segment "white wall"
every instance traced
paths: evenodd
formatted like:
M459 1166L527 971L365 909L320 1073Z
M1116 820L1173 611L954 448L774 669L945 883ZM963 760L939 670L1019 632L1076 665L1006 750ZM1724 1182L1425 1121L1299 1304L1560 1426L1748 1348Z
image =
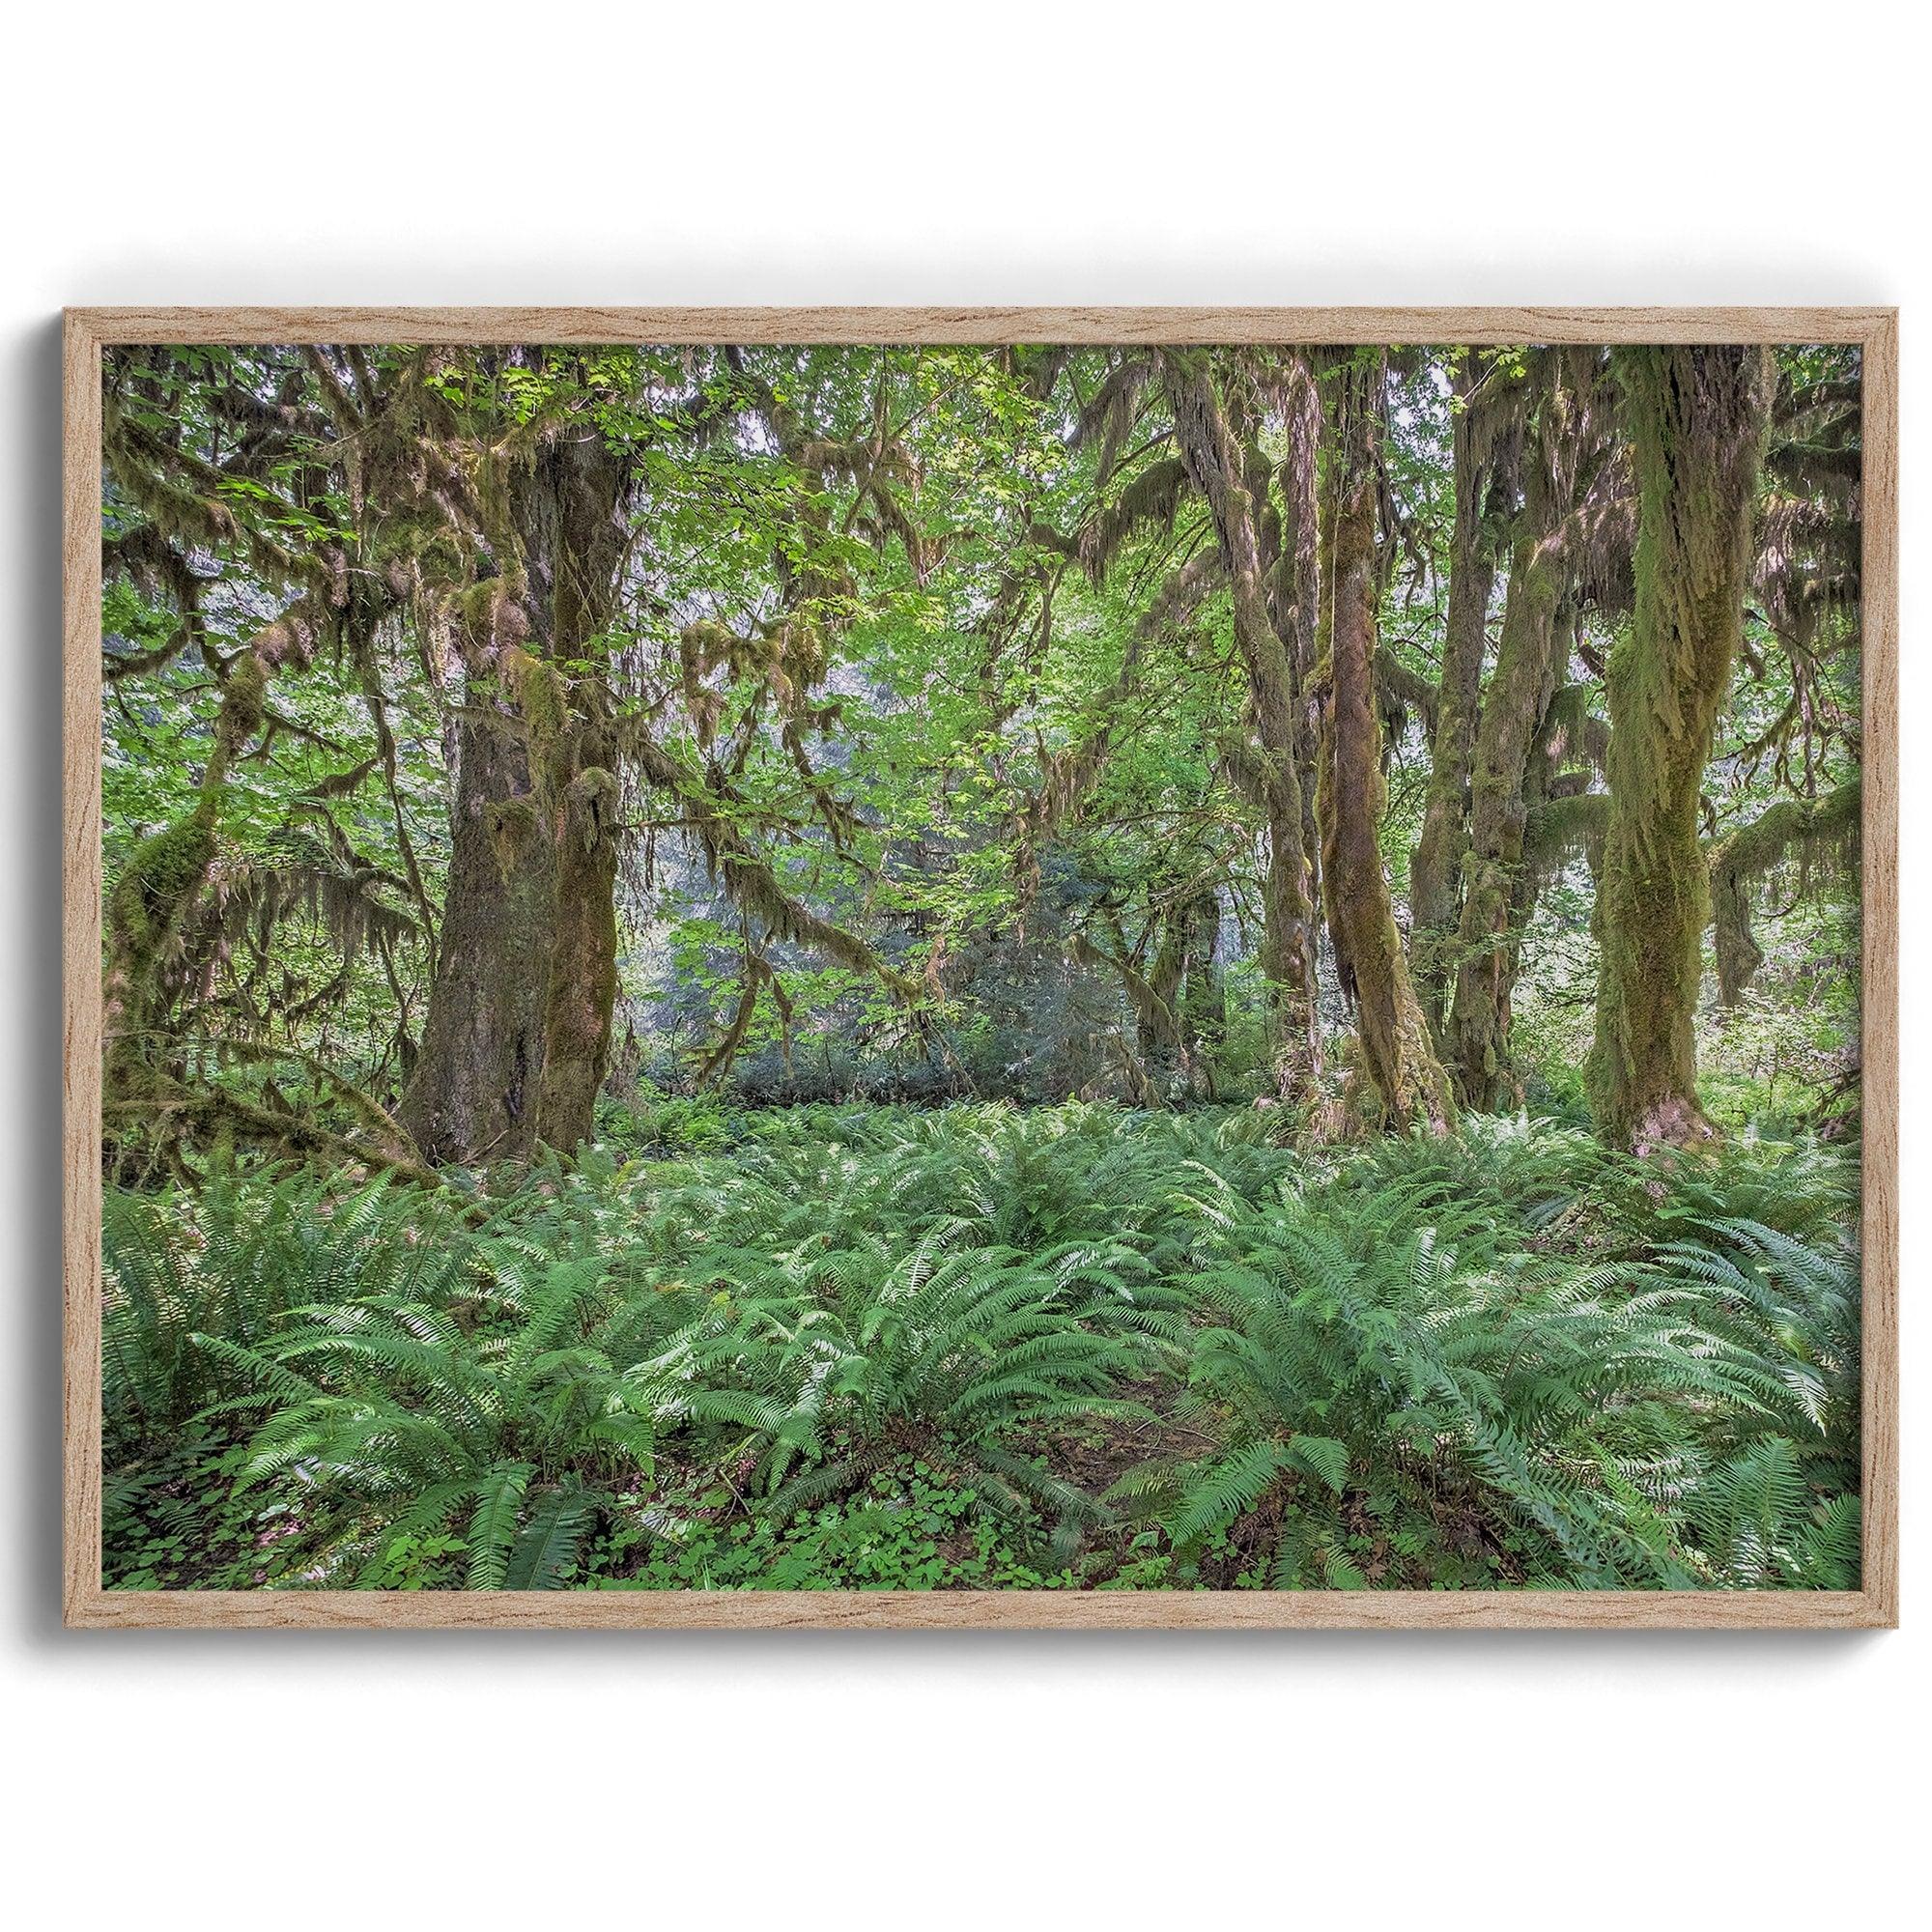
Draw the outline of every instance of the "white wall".
M494 1924L517 1916L857 1925L1085 1922L1813 1925L1903 1883L1922 1834L1929 1614L1907 1560L1905 1634L1858 1637L1570 1636L873 1637L62 1635L55 1604L58 995L57 307L115 301L1895 301L1905 306L1905 984L1925 957L1927 685L1916 636L1932 433L1920 384L1927 298L1924 69L1886 6L1327 7L1298 26L1284 6L1030 5L643 7L120 6L16 12L8 29L0 351L1 858L7 1376L0 1410L10 1776L6 1893L21 1924ZM1928 1032L1910 990L1905 1011L1907 1387L1917 1412L1932 1381L1920 1317ZM1907 1559L1926 1534L1924 1437L1907 1414Z

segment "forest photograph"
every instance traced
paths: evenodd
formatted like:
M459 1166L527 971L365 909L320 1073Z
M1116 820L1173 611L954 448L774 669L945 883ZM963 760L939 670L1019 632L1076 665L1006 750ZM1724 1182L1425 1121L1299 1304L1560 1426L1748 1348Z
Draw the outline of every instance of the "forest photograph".
M1861 1577L1861 365L1857 345L395 344L104 346L100 365L101 1583L109 1591L1856 1591Z

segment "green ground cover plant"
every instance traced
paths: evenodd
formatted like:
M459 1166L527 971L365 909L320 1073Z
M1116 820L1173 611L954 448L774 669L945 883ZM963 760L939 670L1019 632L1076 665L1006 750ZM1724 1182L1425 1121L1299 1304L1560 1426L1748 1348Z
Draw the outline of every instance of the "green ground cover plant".
M1849 1587L1859 1563L1857 1264L1843 1235L1857 1170L1843 1149L1745 1138L1662 1166L1611 1153L1582 1129L1526 1116L1471 1118L1451 1141L1423 1136L1311 1154L1258 1139L1251 1111L1160 1117L1077 1103L1058 1108L821 1109L733 1120L733 1151L655 1159L593 1148L497 1202L428 1201L412 1186L240 1166L189 1193L111 1193L108 1209L106 1577L118 1587L442 1588Z

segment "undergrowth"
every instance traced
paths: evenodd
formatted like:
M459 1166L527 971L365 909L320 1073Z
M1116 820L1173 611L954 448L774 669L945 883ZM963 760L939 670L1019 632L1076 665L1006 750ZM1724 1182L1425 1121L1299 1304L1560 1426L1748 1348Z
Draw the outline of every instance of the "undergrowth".
M1147 1116L1092 1106L808 1107L761 1114L668 1102L492 1200L308 1173L223 1172L192 1194L109 1192L105 1220L105 1580L116 1587L1117 1588L1855 1587L1859 1569L1856 1157L1837 1148L1736 1137L1709 1155L1635 1163L1556 1120L1472 1118L1458 1134L1303 1154L1271 1144L1257 1113Z

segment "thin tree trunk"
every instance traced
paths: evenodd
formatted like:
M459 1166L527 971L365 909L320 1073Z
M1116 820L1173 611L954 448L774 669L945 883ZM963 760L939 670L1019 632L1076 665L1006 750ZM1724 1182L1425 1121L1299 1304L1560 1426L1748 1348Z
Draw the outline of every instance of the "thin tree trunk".
M1452 440L1454 520L1450 548L1448 597L1431 770L1422 824L1410 867L1411 939L1418 993L1439 1038L1454 971L1454 937L1460 915L1462 859L1467 843L1467 798L1476 733L1488 610L1495 575L1495 543L1488 513L1494 475L1493 446L1497 399L1466 400L1479 367L1471 355L1461 372L1457 390L1466 401L1454 421ZM1503 379L1493 368L1486 379L1493 384Z
M1566 782L1557 772L1549 751L1555 734L1550 710L1574 656L1577 628L1576 606L1567 602L1559 611L1551 629L1548 696L1530 748L1522 789L1524 825L1513 879L1509 918L1511 943L1505 952L1504 972L1497 989L1506 1028L1521 960L1521 937L1553 872L1550 854L1534 842L1532 834L1551 832L1552 785L1580 786L1583 776L1574 773ZM1568 801L1574 813L1583 816L1582 854L1589 863L1591 846L1587 829L1588 814L1600 807L1585 805L1579 790ZM1512 1071L1512 1082L1519 1099L1522 1089Z
M1712 1131L1696 1094L1694 1012L1701 977L1701 936L1709 911L1707 872L1697 835L1701 780L1741 637L1753 507L1771 392L1771 359L1761 348L1715 346L1619 350L1615 358L1629 422L1639 498L1634 621L1609 660L1609 810L1597 917L1602 952L1590 1088L1600 1124L1609 1139L1640 1150L1708 1138Z
M1163 1106L1172 1098L1176 1080L1189 1071L1190 1063L1178 1006L1186 966L1182 942L1170 916L1158 915L1157 930L1143 932L1142 947L1153 940L1156 952L1143 974L1118 919L1108 915L1101 922L1112 943L1111 948L1099 945L1088 934L1076 933L1069 942L1073 957L1083 965L1105 968L1118 980L1134 1014L1137 1052L1126 1055L1131 1080L1145 1105Z
M1272 1005L1271 1079L1284 1099L1309 1099L1319 1079L1313 895L1307 869L1297 721L1299 679L1293 651L1294 630L1312 607L1313 485L1316 424L1313 385L1304 367L1290 406L1291 452L1283 479L1289 497L1283 557L1293 592L1270 603L1261 555L1255 499L1245 480L1241 453L1204 354L1170 355L1166 379L1178 438L1190 478L1209 506L1230 585L1236 643L1248 683L1250 705L1260 748L1258 788L1268 834L1269 863L1263 889L1264 933L1260 961Z
M1226 1041L1227 998L1218 957L1221 913L1219 896L1212 887L1203 887L1188 897L1182 909L1184 967L1181 1016L1195 1085L1210 1099L1216 1097L1215 1065Z
M1511 554L1501 639L1495 666L1483 697L1472 760L1464 893L1455 948L1456 973L1445 1040L1462 1103L1476 1110L1492 1110L1508 1089L1509 989L1515 978L1517 938L1510 917L1522 858L1527 810L1524 788L1534 744L1556 682L1551 647L1567 578L1561 536L1577 475L1581 407L1572 377L1587 383L1587 369L1567 369L1561 351L1538 351L1536 419L1527 455L1523 503Z
M1362 1066L1376 1093L1384 1124L1421 1122L1440 1132L1454 1120L1454 1098L1413 985L1399 934L1378 838L1384 798L1374 680L1379 582L1377 564L1378 445L1385 366L1382 356L1357 355L1336 368L1329 411L1330 446L1323 478L1329 497L1324 562L1325 708L1317 806L1321 840L1323 897L1342 987L1356 1010Z
M1512 549L1502 634L1494 669L1485 692L1473 757L1463 905L1454 950L1456 972L1445 1046L1463 1104L1483 1111L1522 1097L1509 1052L1513 990L1520 966L1521 923L1536 892L1525 866L1525 835L1530 813L1543 801L1531 794L1553 698L1568 672L1574 623L1563 613L1575 581L1582 499L1604 451L1601 363L1593 350L1537 351L1531 376L1533 418L1528 428L1523 499Z

